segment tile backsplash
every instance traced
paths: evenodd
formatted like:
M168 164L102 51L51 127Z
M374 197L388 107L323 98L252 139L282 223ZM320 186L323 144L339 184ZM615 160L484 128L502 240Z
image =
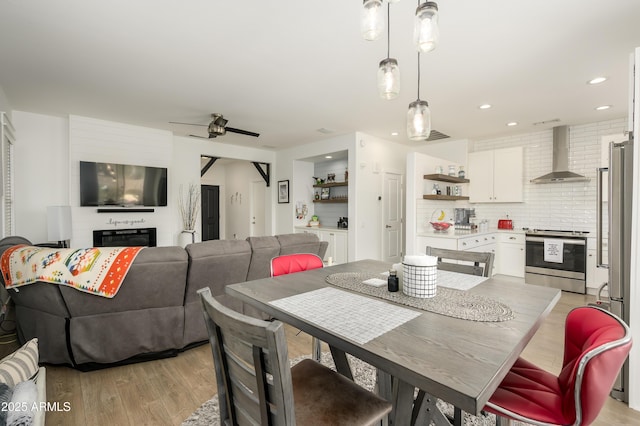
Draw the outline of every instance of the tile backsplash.
M590 235L595 237L596 225L596 200L597 168L601 166L601 140L603 136L623 133L626 128L626 118L582 125L570 126L569 170L587 177L591 180L587 182L541 184L531 184L530 180L550 172L552 168L553 131L550 129L521 135L474 141L470 149L474 152L520 146L524 147L524 203L469 203L459 202L451 203L420 200L417 206L418 232L423 232L434 211L445 210L447 217L453 216L453 207L475 207L477 220L488 219L490 226L497 227L497 220L508 217L513 220L515 228L529 227L530 228L590 231ZM466 176L471 180L474 176Z

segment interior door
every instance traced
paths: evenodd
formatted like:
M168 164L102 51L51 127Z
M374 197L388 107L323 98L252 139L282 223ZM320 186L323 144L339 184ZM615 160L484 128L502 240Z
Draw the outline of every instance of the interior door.
M202 241L213 240L220 239L220 207L219 186L215 185L201 185L201 203L202 225Z
M250 226L250 236L265 236L265 183L263 179L259 181L253 181L251 184L251 200L250 215L251 219Z
M383 180L383 193L382 198L383 214L382 218L383 230L383 250L382 257L384 261L396 263L401 261L402 251L402 212L402 175L397 173L385 172Z

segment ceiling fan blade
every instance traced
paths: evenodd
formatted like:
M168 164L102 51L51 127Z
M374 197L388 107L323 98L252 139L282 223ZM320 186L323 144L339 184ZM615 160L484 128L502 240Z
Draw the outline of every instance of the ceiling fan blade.
M168 123L175 124L185 125L198 126L202 126L206 127L209 125L207 124L199 124L191 123L177 122L171 121Z
M205 139L209 139L211 137L202 136L193 134L189 134L188 136L193 137Z
M259 137L261 135L258 133L252 132L240 129L229 127L225 127L226 131L241 134L255 137Z

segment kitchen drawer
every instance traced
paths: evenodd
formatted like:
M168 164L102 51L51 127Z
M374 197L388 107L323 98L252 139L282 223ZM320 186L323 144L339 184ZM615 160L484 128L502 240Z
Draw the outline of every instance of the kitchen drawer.
M497 243L497 239L496 234L485 234L483 235L479 235L461 238L458 241L458 250L473 250L478 247L489 244Z
M525 244L525 234L521 233L512 233L502 232L500 233L499 234L499 242L503 243L524 244Z

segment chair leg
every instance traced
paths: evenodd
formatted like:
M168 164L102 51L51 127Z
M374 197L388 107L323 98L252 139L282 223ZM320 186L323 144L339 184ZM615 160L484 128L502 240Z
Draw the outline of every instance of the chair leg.
M320 362L321 358L321 341L315 337L312 337L312 359L316 361Z

